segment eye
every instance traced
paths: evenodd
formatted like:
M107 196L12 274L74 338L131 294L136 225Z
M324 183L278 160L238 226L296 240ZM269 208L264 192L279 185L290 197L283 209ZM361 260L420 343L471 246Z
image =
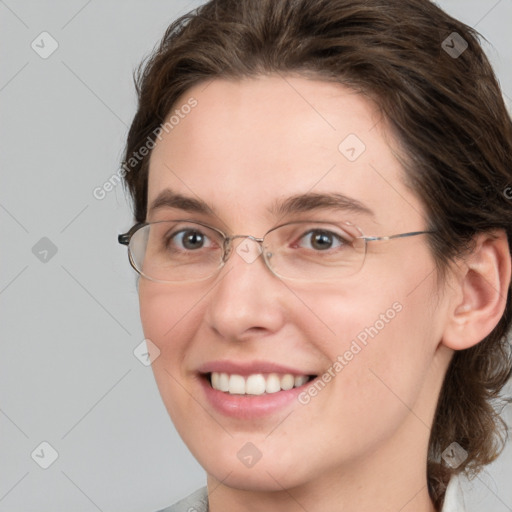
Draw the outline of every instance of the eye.
M329 230L317 229L312 229L302 235L297 245L318 251L323 251L331 249L335 249L350 245L350 242L345 239L341 236Z
M166 236L165 247L172 250L174 245L177 245L179 250L184 250L191 251L207 247L211 247L212 243L208 236L196 229L183 229Z

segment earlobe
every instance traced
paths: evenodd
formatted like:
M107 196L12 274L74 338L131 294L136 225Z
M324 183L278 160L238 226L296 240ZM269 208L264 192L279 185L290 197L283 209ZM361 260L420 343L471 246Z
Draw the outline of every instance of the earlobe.
M482 233L476 236L474 250L461 261L457 268L458 280L458 289L454 296L448 316L442 342L446 346L454 350L464 350L477 344L492 332L502 316L505 309L511 276L511 259L509 246L505 232L501 230L491 233Z

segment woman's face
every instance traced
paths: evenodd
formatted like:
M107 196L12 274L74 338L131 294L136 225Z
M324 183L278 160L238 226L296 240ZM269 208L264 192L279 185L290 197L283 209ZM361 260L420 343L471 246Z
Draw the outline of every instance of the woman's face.
M437 294L435 266L424 235L386 242L369 242L364 265L356 274L324 283L282 280L271 273L260 256L253 261L235 250L217 276L194 283L163 284L140 278L139 286L141 317L145 336L161 350L152 367L163 401L181 437L209 475L229 486L247 489L276 490L298 486L329 475L346 478L386 467L424 475L430 427L441 383L451 352L441 344L445 311L443 295ZM402 170L391 149L392 137L373 105L359 95L339 85L295 77L268 76L240 81L216 80L190 88L177 103L171 129L161 137L151 155L148 196L148 221L184 218L209 224L231 234L262 236L274 226L296 220L352 222L366 235L383 236L426 229L424 210L418 199L403 183ZM298 388L255 395L241 395L235 384L246 382L238 377L231 378L232 393L211 388L211 372L250 377L251 385L286 385L288 373L297 378ZM274 214L269 210L294 195L340 193L363 209L345 204L312 209L318 201L302 201L302 211ZM211 213L167 206L151 209L152 202L165 190L207 203ZM302 386L300 376L318 376ZM198 102L192 109L179 107L194 100Z

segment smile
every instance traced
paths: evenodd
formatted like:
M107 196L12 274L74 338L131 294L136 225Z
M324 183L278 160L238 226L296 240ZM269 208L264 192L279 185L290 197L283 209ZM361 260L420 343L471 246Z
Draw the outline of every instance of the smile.
M231 395L259 395L276 393L282 391L287 391L293 388L302 386L314 378L314 376L302 375L293 375L289 373L283 374L273 373L267 374L257 373L244 376L236 374L230 374L223 372L211 372L209 375L209 380L213 389L224 392Z

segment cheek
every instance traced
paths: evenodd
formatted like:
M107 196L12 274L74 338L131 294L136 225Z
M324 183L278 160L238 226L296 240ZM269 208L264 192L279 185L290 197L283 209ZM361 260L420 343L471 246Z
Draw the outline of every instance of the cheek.
M193 319L200 311L201 306L198 302L198 293L192 294L184 289L174 286L171 291L164 285L145 281L139 284L139 298L140 316L145 337L151 339L159 348L164 359L168 359L170 354L174 353L174 358L183 348L179 345L185 343L187 331L193 324Z
M202 315L202 305L198 301L198 296L197 292L193 295L188 291L175 288L171 291L162 284L141 281L139 288L139 296L140 314L144 336L157 346L160 352L159 356L153 361L152 366L155 378L162 394L167 394L173 390L167 388L173 383L174 379L183 380L185 367L183 363L189 344L189 340L193 338L195 329L199 324L198 315Z
M333 292L330 298L324 296L321 303L317 303L317 310L322 312L324 321L334 332L329 342L322 342L322 350L331 362L328 373L334 376L329 385L336 398L330 401L331 424L339 426L342 422L346 428L335 431L352 431L363 447L371 436L387 436L398 426L418 400L440 335L436 330L436 323L432 282L426 282L412 293L410 284L404 281L389 287L387 293L385 287L377 293L358 291L354 288L349 296L341 298Z
M184 411L193 411L197 405L188 388L190 383L187 379L185 359L196 329L200 322L198 315L202 315L203 304L199 302L197 290L192 296L191 291L174 286L172 292L164 285L141 280L139 287L139 293L140 315L145 338L149 339L158 347L160 354L152 363L152 371L163 402L172 421L181 432L186 431L189 419Z

